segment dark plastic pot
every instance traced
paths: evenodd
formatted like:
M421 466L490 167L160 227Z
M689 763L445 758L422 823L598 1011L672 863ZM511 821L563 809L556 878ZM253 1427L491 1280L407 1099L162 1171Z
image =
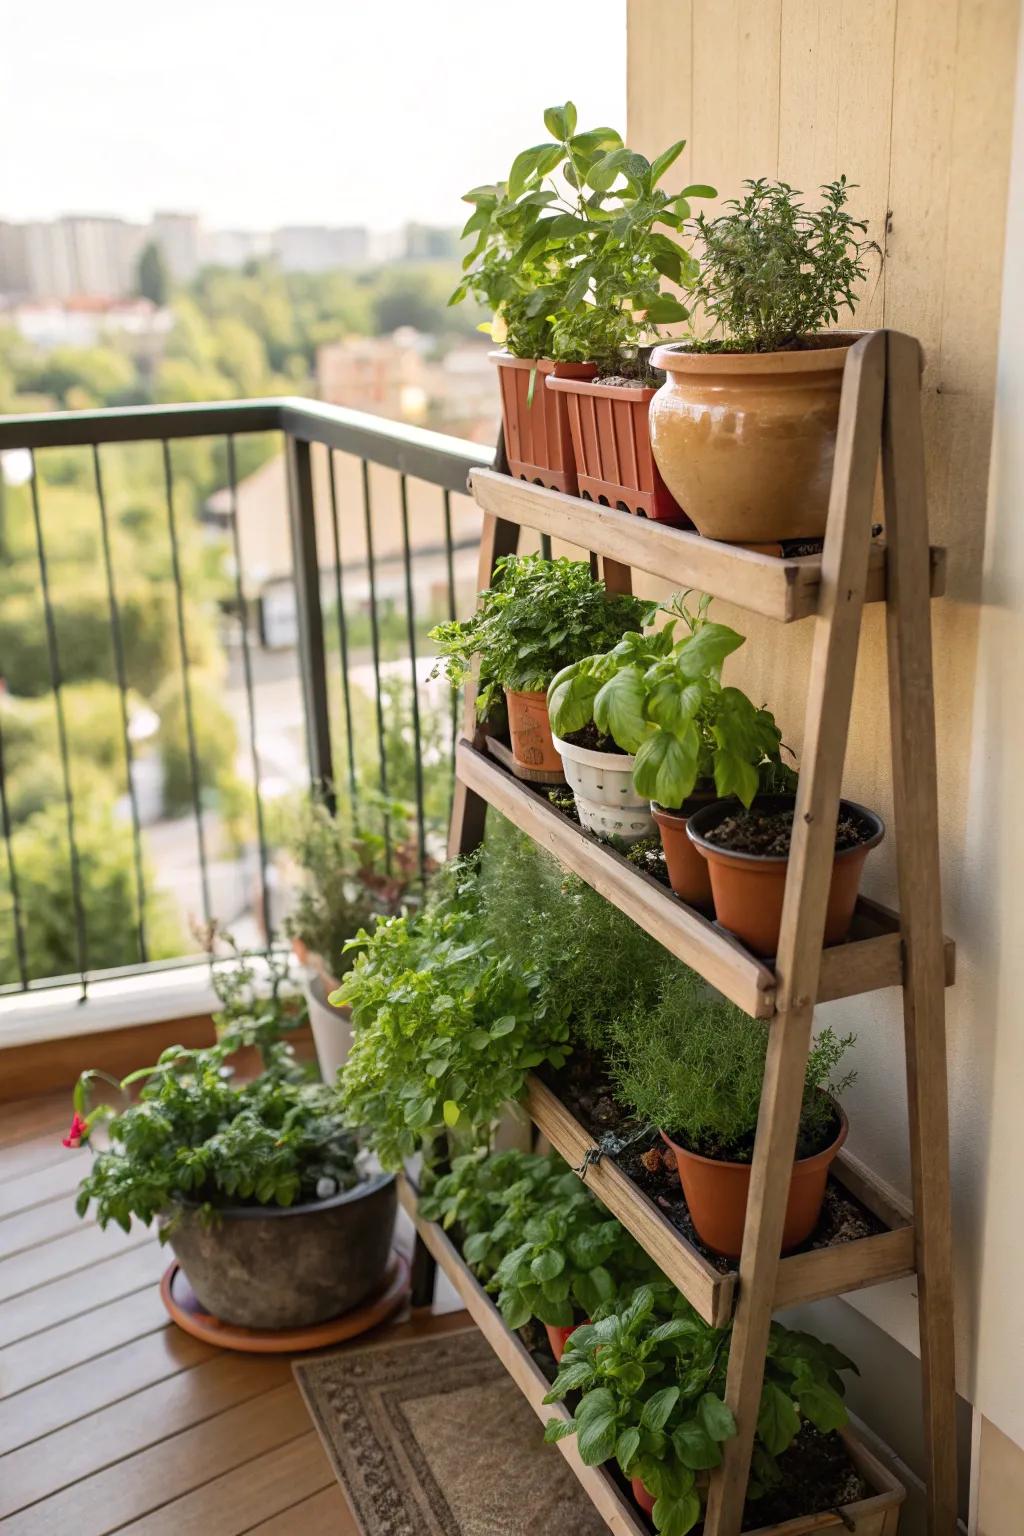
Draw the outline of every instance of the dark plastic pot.
M707 862L717 921L744 942L756 954L768 957L777 953L788 860L788 856L751 854L729 850L708 841L706 834L727 816L735 815L740 806L735 800L719 800L689 816L686 829L689 838ZM857 817L866 830L863 842L835 854L825 919L824 946L839 944L846 938L853 916L866 856L884 838L884 824L877 814L849 800L840 801L840 812ZM795 796L763 796L754 802L755 808L770 812L793 808Z
M682 1188L696 1232L707 1247L726 1258L738 1259L741 1254L747 1202L751 1176L751 1164L705 1158L677 1144L662 1130L661 1135L674 1154ZM831 1145L813 1156L797 1160L793 1165L783 1231L782 1252L787 1252L805 1242L818 1223L830 1167L848 1135L848 1122L844 1112L836 1105L840 1118L840 1130Z
M545 378L554 372L584 379L593 377L597 369L591 364L556 364L549 359L522 359L504 351L495 351L488 354L498 366L505 445L511 474L516 477L573 495L577 494L577 478L568 413L564 396L545 390Z
M586 499L662 522L693 527L689 519L667 488L652 454L648 416L650 404L658 390L638 384L615 386L599 380L563 376L560 368L545 380L546 388L566 399L580 496Z
M323 1201L294 1206L227 1207L219 1210L211 1223L203 1220L196 1205L179 1206L169 1242L202 1308L221 1321L248 1328L274 1330L309 1326L335 1318L366 1301L382 1288L392 1247L397 1208L397 1195L394 1174L377 1174L350 1190Z
M714 801L713 794L698 795L688 798L679 810L668 809L652 801L651 810L659 831L672 890L685 903L706 914L715 912L711 883L707 861L687 835L688 818Z

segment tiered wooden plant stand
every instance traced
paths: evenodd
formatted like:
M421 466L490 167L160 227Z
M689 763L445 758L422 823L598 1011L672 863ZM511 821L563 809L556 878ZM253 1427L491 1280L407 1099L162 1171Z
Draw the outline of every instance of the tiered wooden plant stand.
M778 955L767 964L555 810L541 791L517 780L479 743L473 697L467 698L465 736L458 747L450 854L467 853L480 842L489 803L751 1016L769 1021L770 1033L742 1252L736 1272L720 1274L608 1158L587 1162L593 1140L546 1086L532 1079L525 1106L552 1146L570 1162L708 1322L733 1323L726 1392L739 1429L710 1480L705 1536L739 1536L772 1313L781 1306L836 1295L902 1275L917 1274L931 1536L954 1536L957 1509L952 1281L944 990L953 978L953 950L942 931L929 598L941 588L942 552L929 550L920 405L920 348L910 336L880 330L853 345L845 369L826 539L821 555L789 559L752 553L483 470L471 473L471 490L484 512L479 585L488 586L497 558L515 550L523 524L601 555L609 588L628 591L633 567L681 587L700 589L783 623L812 617L814 626L798 793ZM837 1177L877 1217L883 1230L863 1239L780 1258L782 1227L795 1148L815 1003L892 986L903 988L913 1202L908 1207L849 1156L841 1159ZM850 940L823 951L822 940L863 603L886 603L894 810L900 912L861 899ZM421 1241L453 1277L471 1312L538 1411L540 1389L531 1364L442 1234L420 1222ZM582 1467L570 1438L559 1445L613 1532L647 1529L607 1476ZM890 1535L897 1516L891 1500L870 1512L852 1505L853 1530ZM872 540L873 503L880 452L884 487L885 543ZM838 1514L785 1526L787 1532L844 1524Z

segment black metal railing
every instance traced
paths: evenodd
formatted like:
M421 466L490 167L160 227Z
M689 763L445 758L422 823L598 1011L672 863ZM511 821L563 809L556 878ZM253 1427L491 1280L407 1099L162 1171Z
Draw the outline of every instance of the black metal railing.
M17 449L30 456L23 497L30 509L49 687L33 707L52 702L67 879L53 901L71 924L59 974L38 974L27 892L31 874L18 857L23 842L12 804L5 737L23 702L9 684L0 713L0 956L8 956L0 993L72 983L84 997L94 978L203 960L202 951L157 956L150 927L153 902L132 724L132 637L126 633L123 593L127 579L112 537L118 522L106 473L112 457L125 444L156 444L173 607L173 647L189 808L168 840L194 839L195 918L232 920L216 910L209 808L204 796L204 702L196 691L196 662L184 534L192 540L195 506L185 509L173 449L187 440L209 439L223 468L217 528L233 569L232 590L217 608L221 623L230 624L246 717L241 750L251 776L251 846L258 886L251 904L266 947L280 940L275 905L272 818L259 726L263 633L254 623L252 582L246 579L242 502L250 493L238 472L240 445L254 434L276 434L284 453L287 493L279 515L287 520L295 624L294 653L310 790L331 804L338 789L356 810L372 789L374 815L390 868L392 797L407 797L420 874L425 873L441 818L429 800L424 768L443 736L446 772L457 733L457 704L448 694L425 699L420 655L426 621L456 615L459 567L475 566L476 524L466 504L455 527L452 498L464 490L469 469L492 462L490 449L372 416L299 398L0 417L0 454ZM65 706L74 659L62 644L61 599L51 580L57 535L46 501L59 496L47 476L47 455L70 450L86 454L98 539L98 574L105 593L120 761L114 772L125 787L118 833L130 839L135 932L121 938L120 964L112 964L98 944L82 847L90 828L91 805L76 783L74 731ZM391 545L382 547L377 503L383 487L390 507ZM395 721L395 667L408 691L408 720ZM16 674L10 625L0 653L0 679ZM368 693L372 727L356 716ZM430 568L437 578L426 590L419 579Z

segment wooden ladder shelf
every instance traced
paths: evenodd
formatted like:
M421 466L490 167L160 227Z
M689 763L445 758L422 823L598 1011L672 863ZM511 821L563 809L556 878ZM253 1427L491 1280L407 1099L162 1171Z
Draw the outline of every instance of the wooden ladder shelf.
M543 1084L532 1080L525 1107L552 1147L569 1160L709 1323L733 1323L726 1392L738 1426L709 1485L705 1536L739 1536L772 1311L908 1274L917 1274L930 1536L955 1536L957 1508L952 1276L944 990L953 980L953 949L942 933L929 599L942 588L942 552L929 549L920 402L920 349L913 337L879 330L852 346L845 368L826 537L821 555L791 559L752 553L483 470L472 471L469 487L484 512L478 586L489 586L496 560L517 548L520 525L600 554L609 589L629 591L632 568L711 594L783 623L811 617L814 627L797 802L778 953L773 962L762 961L553 808L541 792L517 780L481 747L470 689L463 740L458 748L449 853L469 853L481 840L489 803L750 1015L771 1022L742 1253L735 1273L715 1271L609 1159L585 1164L590 1137ZM843 1245L780 1258L783 1221L795 1149L815 1003L893 986L903 988L913 1204L908 1207L851 1158L844 1158L837 1175L881 1220L884 1232ZM849 942L823 951L823 926L864 602L885 602L894 807L900 910L897 914L862 898ZM591 1475L582 1481L613 1531L633 1528ZM878 454L882 456L886 542L871 538Z

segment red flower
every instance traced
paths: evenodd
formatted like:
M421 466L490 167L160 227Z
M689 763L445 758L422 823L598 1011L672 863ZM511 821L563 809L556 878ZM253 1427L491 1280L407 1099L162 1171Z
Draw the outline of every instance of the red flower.
M88 1130L87 1121L75 1110L69 1130L66 1136L62 1138L62 1143L65 1148L72 1149L78 1149L88 1137Z

